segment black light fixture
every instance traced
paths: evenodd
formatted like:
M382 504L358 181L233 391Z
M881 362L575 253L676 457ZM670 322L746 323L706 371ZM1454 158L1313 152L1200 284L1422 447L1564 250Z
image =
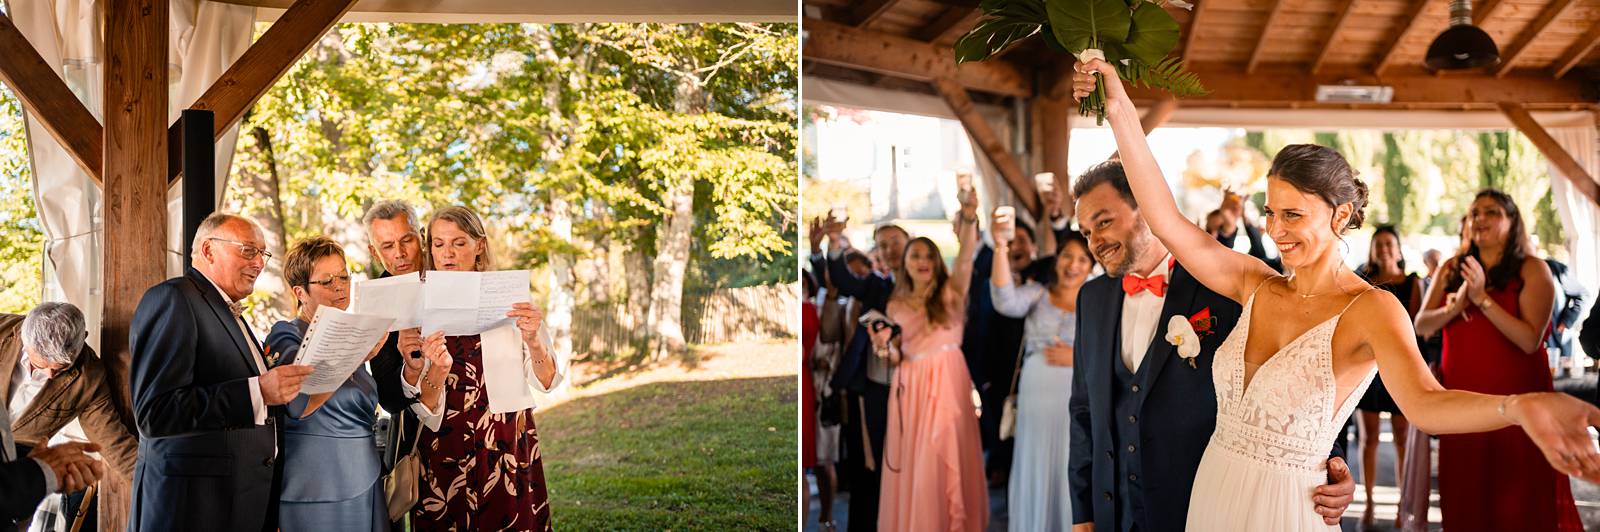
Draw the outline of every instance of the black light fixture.
M1436 37L1427 50L1424 64L1430 70L1448 70L1467 69L1494 65L1500 62L1498 49L1492 38L1485 32L1472 24L1470 0L1453 0L1450 6L1450 27Z

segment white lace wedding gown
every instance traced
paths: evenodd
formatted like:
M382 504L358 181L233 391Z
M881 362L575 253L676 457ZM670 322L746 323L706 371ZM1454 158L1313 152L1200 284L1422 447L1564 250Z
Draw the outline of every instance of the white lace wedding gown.
M1327 484L1326 465L1335 437L1375 375L1374 368L1341 404L1336 404L1336 382L1332 369L1331 341L1337 324L1349 305L1338 314L1304 332L1263 363L1246 383L1244 352L1249 333L1255 292L1242 310L1240 322L1216 352L1212 370L1218 408L1216 426L1197 471L1192 490L1186 529L1190 532L1218 531L1237 532L1282 532L1339 530L1338 525L1328 526L1316 512L1312 496L1316 487Z

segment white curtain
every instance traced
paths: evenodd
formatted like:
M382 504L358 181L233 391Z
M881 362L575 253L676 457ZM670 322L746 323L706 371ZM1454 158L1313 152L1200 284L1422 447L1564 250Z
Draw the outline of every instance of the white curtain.
M34 183L35 203L47 238L44 300L72 302L83 310L91 333L87 342L98 350L103 308L102 277L102 191L30 113L26 120ZM248 47L253 31L255 8L200 0L173 0L171 4L169 73L171 117L189 105ZM15 24L48 64L55 66L66 83L97 119L101 119L103 102L101 4L94 0L9 0L9 13ZM217 190L223 190L236 134L232 132L217 143ZM176 243L181 236L181 218L175 191L169 191L169 249L182 249ZM169 273L177 272L176 254L169 254Z
M1600 207L1595 201L1577 190L1553 163L1550 167L1553 201L1560 216L1570 252L1569 270L1591 294L1591 309L1595 295L1600 293ZM1558 143L1593 177L1600 177L1600 138L1600 134L1593 125L1581 127L1559 128L1548 130ZM1581 321L1569 334L1575 337L1581 327Z

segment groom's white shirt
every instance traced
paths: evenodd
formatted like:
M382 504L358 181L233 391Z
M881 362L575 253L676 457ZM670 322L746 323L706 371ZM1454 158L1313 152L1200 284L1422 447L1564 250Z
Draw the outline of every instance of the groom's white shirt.
M1137 372L1147 349L1155 334L1164 301L1164 296L1157 296L1146 289L1133 295L1124 295L1120 327L1120 356L1125 366L1132 372ZM1171 256L1162 259L1158 266L1146 276L1138 276L1130 272L1128 275L1144 278L1159 274L1170 284L1170 272Z

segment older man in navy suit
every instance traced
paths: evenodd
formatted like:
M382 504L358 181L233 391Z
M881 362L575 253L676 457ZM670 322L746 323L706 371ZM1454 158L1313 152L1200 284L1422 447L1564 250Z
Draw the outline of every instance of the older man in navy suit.
M269 256L262 230L246 218L218 213L201 222L193 243L194 265L184 276L166 280L145 292L133 316L129 343L131 351L130 380L135 420L140 437L129 530L191 530L268 531L276 529L277 423L283 405L296 396L311 367L284 364L268 371L270 357L243 317L239 302L252 292L254 283Z
M1073 184L1079 224L1106 275L1087 282L1079 294L1073 383L1069 409L1071 418L1069 470L1075 531L1183 531L1196 470L1215 426L1216 406L1212 375L1213 355L1240 316L1240 305L1205 288L1174 261L1138 215L1136 203L1119 162L1111 161L1093 167ZM1331 484L1320 487L1313 496L1324 519L1335 525L1352 499L1355 485L1343 460L1343 442L1336 442L1329 466ZM1163 338L1164 324L1175 315L1196 318L1209 316L1200 354L1191 361L1178 360L1176 349Z

